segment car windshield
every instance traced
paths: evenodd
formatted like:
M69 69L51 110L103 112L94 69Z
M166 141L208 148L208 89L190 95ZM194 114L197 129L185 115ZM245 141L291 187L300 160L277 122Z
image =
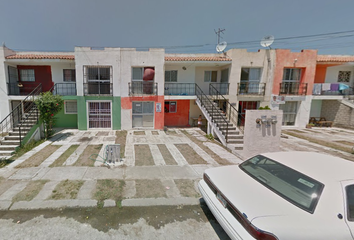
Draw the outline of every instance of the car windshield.
M277 194L293 204L313 214L324 186L323 184L297 171L275 161L260 155L258 155L240 164L240 168L249 175L262 184Z
M354 221L354 185L350 185L345 188L346 192L347 202L347 210L348 220L350 221Z

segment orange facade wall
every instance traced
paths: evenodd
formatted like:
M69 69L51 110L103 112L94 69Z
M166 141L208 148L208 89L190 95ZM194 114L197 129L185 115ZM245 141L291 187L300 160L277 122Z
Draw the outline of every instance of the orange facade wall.
M315 78L314 83L323 83L325 82L327 69L329 67L339 65L337 64L320 64L322 65L317 65L316 68Z
M121 108L124 109L132 109L132 102L135 101L140 101L142 102L147 101L151 102L152 100L155 104L154 121L154 129L163 129L164 127L164 97L163 95L161 96L154 96L134 97L122 97L121 100ZM156 103L161 103L161 112L156 112Z
M276 51L276 57L274 75L273 88L272 93L278 96L280 88L280 83L282 83L283 75L284 68L301 68L302 70L301 83L308 83L307 91L307 95L312 95L312 91L315 77L317 58L317 50L303 50L300 52L291 52L290 50L278 49Z
M190 104L190 100L167 100L170 101L176 101L177 103L177 111L176 113L166 112L165 115L164 119L165 121L165 126L171 126L180 127L184 127L189 126L189 118Z

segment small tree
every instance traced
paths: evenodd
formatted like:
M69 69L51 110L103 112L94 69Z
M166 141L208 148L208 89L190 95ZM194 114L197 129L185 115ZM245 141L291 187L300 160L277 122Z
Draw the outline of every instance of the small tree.
M38 99L35 100L35 103L40 113L40 118L44 123L44 132L45 138L49 138L53 133L52 129L54 122L54 117L63 107L64 100L58 95L54 95L50 92L45 92L40 95Z

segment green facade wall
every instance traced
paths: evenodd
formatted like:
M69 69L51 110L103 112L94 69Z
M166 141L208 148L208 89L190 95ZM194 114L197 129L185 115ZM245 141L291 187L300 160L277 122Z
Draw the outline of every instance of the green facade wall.
M112 129L115 130L120 130L121 128L121 97L104 97L84 96L78 96L77 99L78 117L77 121L79 130L86 130L88 129L87 122L87 101L111 101L112 106L112 111L111 115L112 119Z
M63 128L78 128L78 114L65 114L64 106L63 108L59 113L55 115L55 123L54 127ZM77 97L75 96L64 96L61 98L65 101L66 100L77 100Z

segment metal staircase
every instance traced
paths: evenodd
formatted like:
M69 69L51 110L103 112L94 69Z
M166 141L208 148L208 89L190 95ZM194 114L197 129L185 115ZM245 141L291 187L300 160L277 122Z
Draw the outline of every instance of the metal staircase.
M1 135L0 140L0 158L5 157L9 157L15 151L18 146L22 145L22 141L33 126L38 122L39 116L38 110L34 102L36 97L42 92L42 88L41 83L23 100L0 122L0 131Z
M243 150L243 129L240 123L245 121L242 121L242 117L237 111L219 92L216 88L211 85L209 95L206 95L200 88L196 83L196 88L197 104L202 111L207 120L211 127L211 129L217 136L223 145L236 150ZM226 108L224 112L219 106L214 100L221 100L221 99L226 101Z

